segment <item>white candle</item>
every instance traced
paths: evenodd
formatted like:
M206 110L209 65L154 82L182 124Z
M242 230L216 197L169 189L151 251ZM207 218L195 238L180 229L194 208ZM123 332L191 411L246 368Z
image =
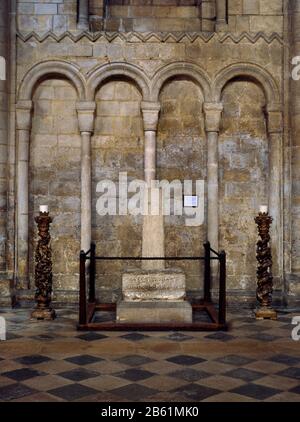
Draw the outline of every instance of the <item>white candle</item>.
M40 212L44 213L48 213L48 206L46 205L41 205L39 208Z
M268 213L268 206L264 205L261 205L259 208L259 212L262 213Z

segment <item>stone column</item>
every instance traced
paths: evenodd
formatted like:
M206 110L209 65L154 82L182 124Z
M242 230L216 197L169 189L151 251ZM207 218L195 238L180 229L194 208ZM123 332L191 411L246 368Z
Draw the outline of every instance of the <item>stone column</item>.
M91 204L92 200L91 185L91 138L94 128L94 122L96 105L95 102L83 101L77 103L76 107L78 116L79 128L81 135L81 250L86 251L90 249L91 239Z
M6 0L0 1L0 66L0 305L4 305L9 306L11 299L10 280L7 272L12 270L11 260L9 260L9 254L11 250L9 246L9 224L11 221L9 218L9 180L8 173L10 168L9 163L9 138L10 132L9 128L10 116L9 98L10 90L10 78L8 74L8 69L11 70L10 61L10 24L9 13L12 5Z
M30 138L31 122L32 101L22 100L17 103L16 108L17 143L17 278L18 288L29 288L28 265L28 259L29 237L28 238L29 224L28 212L29 204L29 188L28 184L29 162L29 150Z
M8 77L8 62L9 52L8 48L9 44L9 40L8 36L9 32L8 5L6 0L0 2L0 13L3 17L0 21L0 296L2 291L2 280L6 274L6 236L7 214L7 172L8 168L7 164L8 148L8 133L9 111L8 94L9 90Z
M213 32L215 29L215 19L216 15L215 6L215 1L213 0L202 0L200 4L201 10L201 29L202 31L206 31Z
M283 266L282 239L282 214L281 210L282 196L281 188L282 184L282 133L283 129L282 114L278 106L267 106L268 126L269 150L269 182L268 189L269 213L273 218L270 234L271 236L273 266L273 273L275 277L280 278L282 277Z
M156 102L142 102L141 106L142 110L144 126L144 177L149 188L152 180L155 180L156 174L156 135L160 108L160 104ZM164 224L161 206L159 215L145 215L143 221L142 252L142 256L147 257L163 257L165 253L164 244ZM143 261L142 264L143 269L154 270L161 270L165 268L164 261L161 260L157 261ZM151 190L149 189L148 192L148 206L150 209L151 203Z
M227 23L227 4L226 0L216 0L216 30L218 31L222 31Z
M78 0L79 4L78 5L78 28L84 30L88 30L89 28L89 0Z
M204 103L205 123L205 128L207 136L207 200L208 204L207 209L207 238L213 249L218 250L219 248L219 193L218 170L218 139L221 117L223 106L221 103Z

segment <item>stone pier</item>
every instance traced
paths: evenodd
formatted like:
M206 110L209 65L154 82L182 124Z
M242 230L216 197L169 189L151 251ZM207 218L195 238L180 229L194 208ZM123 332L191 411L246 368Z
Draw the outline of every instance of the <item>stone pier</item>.
M165 323L178 322L187 323L192 322L192 307L186 300L186 281L185 274L179 269L165 269L165 260L156 260L142 261L142 269L127 271L122 278L122 299L117 308L117 321L121 323ZM151 192L150 185L156 174L156 135L160 104L153 102L142 102L145 144L144 157L144 169L145 179L149 188L146 204L151 207ZM158 215L145 215L143 223L142 252L143 257L165 257L164 236L164 225L161 200L160 201Z

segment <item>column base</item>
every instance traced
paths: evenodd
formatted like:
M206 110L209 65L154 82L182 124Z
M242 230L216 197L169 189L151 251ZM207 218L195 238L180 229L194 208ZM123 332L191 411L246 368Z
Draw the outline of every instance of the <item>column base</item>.
M255 315L256 319L259 320L266 319L277 320L277 312L271 307L261 307L256 310Z
M192 306L187 301L173 302L162 301L150 302L142 301L144 302L129 302L121 301L117 306L117 316L116 318L118 323L192 323Z
M37 308L31 312L31 318L41 320L53 320L56 318L56 314L54 309L50 308Z

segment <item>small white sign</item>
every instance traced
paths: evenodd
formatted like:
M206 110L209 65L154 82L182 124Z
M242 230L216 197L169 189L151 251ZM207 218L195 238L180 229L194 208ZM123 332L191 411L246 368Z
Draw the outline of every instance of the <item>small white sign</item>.
M198 205L198 196L186 195L184 197L184 207L197 207Z

